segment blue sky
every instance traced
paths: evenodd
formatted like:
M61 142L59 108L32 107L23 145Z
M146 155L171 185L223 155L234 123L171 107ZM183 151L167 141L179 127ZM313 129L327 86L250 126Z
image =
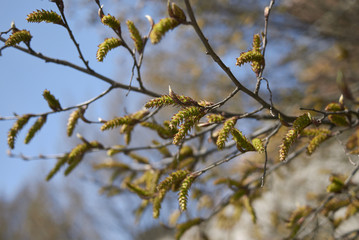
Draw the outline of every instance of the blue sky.
M99 95L109 86L105 83L92 77L69 68L51 63L46 63L42 60L31 56L16 49L8 48L3 51L0 60L0 69L2 76L0 80L0 116L11 116L15 113L19 115L30 113L42 113L50 110L42 95L43 91L47 89L60 100L63 107L67 107L75 105ZM5 0L4 8L0 8L0 32L10 29L11 21L15 21L17 28L29 30L33 36L31 43L33 49L42 53L47 56L67 60L83 67L73 44L68 37L67 30L58 25L43 23L27 23L26 16L37 9L44 9L57 11L56 5L47 0ZM83 51L85 58L90 61L90 66L103 75L116 79L120 76L123 83L129 79L128 69L123 63L119 64L118 54L122 55L120 60L128 58L122 56L123 52L114 53L110 52L103 63L98 63L95 58L98 44L102 42L105 37L111 37L112 33L104 27L102 31L96 27L92 27L88 24L81 26L81 20L87 23L88 17L84 17L85 10L75 11L65 4L65 11L68 15L68 21ZM8 147L6 141L8 132L14 121L0 121L0 195L11 198L22 185L35 177L44 179L48 172L54 166L55 160L41 160L27 161L17 158L10 158L7 154ZM29 122L18 136L13 153L29 156L36 156L40 154L53 154L68 151L71 146L67 142L76 141L76 137L66 138L66 120L70 112L51 114L43 128L27 146L22 142L27 131L35 119ZM97 107L92 107L92 118L102 117L101 104ZM97 7L95 3L90 1L86 7L96 11ZM116 8L106 9L107 1L102 1L105 5L105 11L115 12ZM148 9L146 13L151 15L157 9ZM229 66L234 65L235 57L231 57ZM128 104L132 95L125 100ZM56 176L55 181L62 177ZM267 55L271 55L270 49ZM99 104L105 102L101 100Z
M63 107L75 105L96 96L106 89L108 85L92 77L69 68L51 63L47 63L15 49L7 48L2 53L0 60L0 70L2 75L0 81L0 117L11 116L15 113L19 115L30 113L41 113L49 111L46 101L42 98L42 93L46 88L59 99ZM39 51L48 56L67 60L83 66L78 57L75 47L69 39L66 30L58 25L42 23L26 23L26 15L38 9L57 10L55 3L43 0L5 0L0 11L0 32L10 29L11 21L15 21L17 28L29 30L33 36L31 45L35 51ZM10 158L7 154L7 134L14 121L0 121L0 196L10 199L19 190L21 186L36 177L45 179L47 172L54 166L55 160L43 160L25 161L18 158ZM47 122L43 128L27 146L22 142L27 131L35 119L31 120L18 136L13 154L23 154L27 156L36 156L40 154L51 154L60 153L68 150L68 145L64 142L66 130L66 119L71 112L53 114L49 116ZM96 28L81 28L78 23L73 23L69 17L69 22L86 58L90 61L90 66L108 77L113 77L117 71L112 64L98 63L95 58L97 46L103 39ZM92 7L96 9L95 2ZM111 61L111 56L106 60Z

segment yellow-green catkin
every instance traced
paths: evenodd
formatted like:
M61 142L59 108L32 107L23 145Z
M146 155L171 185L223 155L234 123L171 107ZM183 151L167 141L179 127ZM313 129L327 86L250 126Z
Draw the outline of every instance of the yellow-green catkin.
M232 117L232 118L227 119L223 125L222 129L219 132L216 144L218 149L221 150L224 148L226 142L229 135L229 134L234 127L237 121L237 119L236 117Z
M44 98L47 102L49 107L54 111L61 111L62 109L61 105L58 99L56 99L54 95L51 94L49 90L45 89L43 93L43 96Z
M173 29L179 25L180 23L179 21L174 18L168 17L170 18L165 18L160 20L157 24L155 24L152 30L150 35L150 39L152 44L156 44L160 42L162 38L168 31Z
M79 118L80 118L82 113L81 114L81 110L79 107L78 109L72 112L69 117L67 125L67 134L69 137L72 136L74 130Z
M192 184L195 179L195 177L190 174L188 174L186 178L182 181L179 191L178 196L179 196L178 198L180 210L183 211L187 210L187 206L188 194L190 188Z
M292 144L293 144L297 137L298 136L297 131L293 130L295 129L290 129L287 133L283 140L282 144L280 145L279 156L280 161L284 161L288 155L289 151L290 148Z
M119 30L121 29L120 22L120 21L113 16L109 14L107 15L102 16L101 21L103 24L115 30Z
M102 62L106 56L109 51L113 49L122 45L123 45L122 41L120 39L113 37L111 38L107 38L103 43L99 44L97 54L96 52L96 57L99 62Z
M25 30L20 30L13 32L5 42L5 45L8 46L14 46L22 42L26 43L24 44L29 44L32 38L32 36L29 31Z
M8 141L8 146L12 149L14 148L15 140L18 133L26 124L32 115L27 114L18 118L17 120L9 131L8 134L7 143Z
M127 20L126 24L127 24L129 32L131 37L134 42L135 47L138 52L141 53L142 53L144 46L143 40L139 31L132 21L128 20Z
M38 10L33 12L29 14L28 15L26 19L29 22L33 22L37 23L44 22L56 24L60 25L65 26L61 16L55 12L51 10L51 11L46 10L42 9L43 10Z
M42 128L45 123L47 119L47 115L43 115L39 117L38 118L36 121L29 130L24 140L25 144L28 144L37 132Z

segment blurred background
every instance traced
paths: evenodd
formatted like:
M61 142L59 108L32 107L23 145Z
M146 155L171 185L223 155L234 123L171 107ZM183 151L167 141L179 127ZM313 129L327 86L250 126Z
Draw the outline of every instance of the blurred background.
M93 170L92 165L104 157L99 154L92 154L86 158L80 168L66 178L60 172L49 182L45 181L46 175L54 167L55 159L40 158L66 152L81 141L75 137L66 137L66 123L70 112L51 114L43 128L27 146L22 141L27 131L20 132L14 149L9 156L6 138L13 121L0 121L0 239L160 239L159 232L165 237L170 230L160 229L158 221L152 220L150 212L145 212L145 217L134 226L133 203L139 201L136 196L124 193L110 197L111 193L103 189L99 192L106 183L109 173ZM291 115L299 114L298 107L324 108L329 102L337 101L341 93L336 81L344 79L354 94L359 91L359 49L358 44L359 0L336 0L290 0L277 1L270 16L266 64L264 75L269 81L275 106ZM47 89L59 99L63 107L75 105L97 96L109 87L106 83L64 66L48 63L12 48L5 48L0 58L0 117L50 111L41 93ZM182 26L166 35L160 45L146 47L143 69L144 84L159 93L167 94L169 84L176 93L216 102L233 91L233 84L205 53L204 49L191 27ZM253 90L256 80L249 66L236 70L235 59L241 53L250 49L253 34L261 33L264 25L263 10L269 1L193 0L193 7L199 23L214 49L245 86ZM103 63L96 62L97 47L106 37L112 37L113 33L101 24L97 14L98 7L93 0L64 0L68 21L85 56L96 71L121 83L128 84L131 76L132 59L123 49L110 52ZM38 9L57 10L55 4L45 0L5 0L0 11L0 32L8 31L13 20L19 29L28 29L33 36L31 47L47 56L67 60L82 66L75 48L64 28L51 24L26 23L26 15ZM149 14L157 22L166 15L166 1L153 0L137 1L103 0L104 10L119 18L125 30L125 20L132 19L143 34L148 32L149 24L144 16ZM117 89L91 106L86 113L88 119L108 119L136 111L141 108L148 97ZM123 138L117 133L102 133L97 126L80 123L75 130L88 139L98 139L107 144L123 144ZM229 111L250 111L256 104L240 94L224 107ZM322 152L315 156L320 159L327 158L328 167L339 168L335 163L338 158L345 158L343 153ZM256 129L260 123L249 120L245 132ZM312 165L308 173L314 175L323 164ZM263 86L260 94L266 99L270 98L267 89ZM226 239L240 239L238 233L228 234ZM136 143L145 145L150 136L139 139ZM164 207L165 211L174 208L175 203ZM183 1L178 1L178 5L185 9ZM125 38L129 39L128 31L123 31ZM291 173L289 168L280 178ZM272 237L277 233L268 231ZM287 200L293 205L296 200ZM334 163L330 165L330 156ZM243 232L241 236L250 236Z

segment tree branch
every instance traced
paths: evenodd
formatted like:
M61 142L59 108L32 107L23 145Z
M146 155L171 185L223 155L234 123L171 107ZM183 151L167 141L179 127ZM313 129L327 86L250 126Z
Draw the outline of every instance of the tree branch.
M295 117L287 116L287 115L281 112L270 104L265 101L260 97L259 96L242 85L233 74L230 69L230 68L225 65L219 57L214 51L209 43L207 38L204 35L197 22L190 3L189 0L185 0L185 2L188 14L191 20L190 24L191 24L205 47L207 51L207 54L211 56L214 61L218 64L240 91L242 91L248 95L259 103L265 108L268 109L272 109L272 111L277 118L278 118L279 113L285 121L291 122L293 121L297 118Z
M131 86L116 82L115 81L96 72L95 71L84 68L72 63L65 60L57 59L49 57L46 56L41 53L36 53L35 51L21 47L22 46L15 45L13 47L24 52L36 57L42 59L46 62L50 62L66 66L95 77L109 84L114 88L119 88L127 90L129 89L132 91L138 92L152 97L158 97L161 95L152 91ZM4 42L7 40L1 37L0 36L0 41Z

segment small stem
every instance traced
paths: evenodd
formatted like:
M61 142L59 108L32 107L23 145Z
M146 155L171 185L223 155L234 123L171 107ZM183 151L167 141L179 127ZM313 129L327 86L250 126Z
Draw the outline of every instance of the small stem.
M85 65L88 71L93 71L89 66L89 61L85 60L85 59L80 48L80 46L78 42L76 40L68 23L66 17L64 13L64 10L58 6L60 12L63 19L65 25L64 26L67 30L71 39L76 47L77 50L79 54L79 57Z
M269 142L270 138L274 136L279 130L281 126L281 124L278 124L276 128L266 137L264 146L265 160L263 174L261 180L261 187L263 187L265 183L265 179L267 170L268 154L267 149Z
M207 54L211 56L214 61L218 64L231 80L239 89L262 105L264 108L268 109L272 109L273 114L277 117L278 117L279 113L283 119L288 122L292 122L297 118L295 117L288 116L281 112L270 104L265 101L260 97L256 94L247 88L242 85L233 74L230 69L231 68L227 67L215 52L209 43L207 38L204 35L197 22L189 0L185 0L187 11L191 21L190 23L199 37L205 47L207 51Z
M143 89L126 85L115 81L96 72L95 71L84 68L72 63L65 60L58 59L52 58L46 56L41 53L36 53L35 51L27 49L17 45L13 46L11 46L26 53L44 60L46 62L50 62L70 67L84 73L88 74L97 78L113 86L113 88L119 88L127 90L129 89L132 91L138 92L152 97L157 97L162 96L159 94L146 89ZM7 40L1 37L0 36L0 41L4 42Z
M269 18L271 10L275 2L275 0L271 0L271 1L268 7L267 5L264 10L264 21L263 39L262 43L263 47L262 51L263 59L265 56L266 48L268 40L267 41L268 36L268 32ZM266 65L262 66L261 70L258 75L255 90L255 94L258 94L262 77L265 66Z

